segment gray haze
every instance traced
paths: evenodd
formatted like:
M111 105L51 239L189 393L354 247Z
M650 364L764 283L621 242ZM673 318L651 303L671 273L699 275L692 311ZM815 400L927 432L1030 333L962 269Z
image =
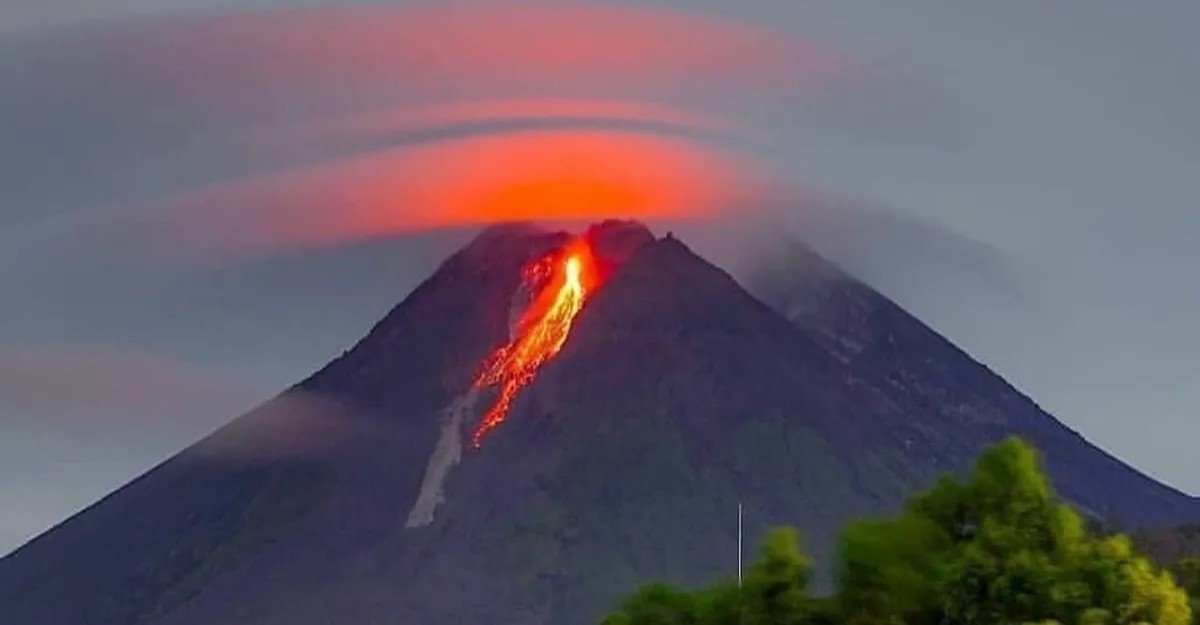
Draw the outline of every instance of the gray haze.
M1200 3L1103 1L1059 2L709 2L661 4L766 26L813 43L812 57L854 60L822 88L788 87L755 97L706 99L714 108L752 114L772 137L766 151L794 192L755 218L714 223L659 222L735 272L750 266L767 222L810 241L996 370L1071 427L1138 468L1187 492L1200 493L1200 333L1193 328L1200 317L1200 180L1194 173L1200 155L1200 43L1194 39ZM126 62L146 49L147 18L227 10L245 3L196 0L18 1L0 7L0 475L0 553L8 551L323 364L351 344L473 231L467 228L292 245L257 230L219 227L254 206L163 208L194 189L358 150L344 142L297 146L289 141L297 124L397 101L372 75L350 84L334 81L297 96L290 85L240 85L219 71L164 85L146 65L135 71ZM173 37L165 51L186 57L188 49ZM586 84L580 90L629 89L629 85ZM173 56L161 60L171 77L181 71ZM695 97L689 92L657 94L666 100Z

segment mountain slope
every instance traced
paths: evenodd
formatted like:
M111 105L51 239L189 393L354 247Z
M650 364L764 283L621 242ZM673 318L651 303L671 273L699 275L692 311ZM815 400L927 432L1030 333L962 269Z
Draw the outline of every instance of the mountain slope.
M1098 449L1045 412L999 376L873 289L844 273L801 244L794 244L760 269L750 282L753 292L844 363L856 377L879 384L902 415L919 416L886 423L881 433L903 443L905 454L928 457L941 470L963 467L985 445L1013 432L1031 440L1043 452L1058 490L1085 512L1109 523L1143 526L1194 520L1198 500L1158 483Z
M1168 566L1185 559L1200 559L1200 523L1194 523L1175 527L1153 528L1137 532L1133 537L1136 544L1157 563L1162 566Z
M1058 487L1090 510L1147 524L1200 517L1197 502L1149 480L1087 444L999 379L877 294L823 264L827 279L803 296L804 314L780 315L670 236L657 240L636 224L606 223L593 232L594 246L614 273L581 312L563 349L518 398L507 421L448 473L430 524L405 528L448 407L463 397L482 358L506 339L523 264L566 241L566 236L517 226L491 229L450 259L353 348L313 376L0 561L0 621L52 623L430 623L492 622L537 624L588 622L638 582L659 577L689 583L732 573L736 559L736 502L744 501L751 540L772 524L795 523L803 528L818 559L827 560L836 528L848 517L887 511L938 472L964 467L982 445L1014 431L1045 447Z

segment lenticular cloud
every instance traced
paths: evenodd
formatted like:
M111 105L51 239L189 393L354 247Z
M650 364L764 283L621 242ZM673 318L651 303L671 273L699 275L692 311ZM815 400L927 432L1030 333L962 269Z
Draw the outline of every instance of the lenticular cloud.
M124 26L95 36L88 49L99 52L101 66L118 66L133 90L222 134L233 166L124 208L168 237L227 251L250 253L297 245L318 245L425 230L515 220L588 221L613 215L648 220L710 218L771 192L770 137L759 114L761 103L818 90L848 64L844 58L821 47L760 28L693 14L638 7L548 3L491 3L404 7L345 7L227 14Z

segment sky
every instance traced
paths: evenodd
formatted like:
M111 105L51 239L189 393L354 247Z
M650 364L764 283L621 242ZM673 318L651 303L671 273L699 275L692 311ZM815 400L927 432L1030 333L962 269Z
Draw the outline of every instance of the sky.
M1070 2L784 1L431 6L289 3L198 0L16 1L0 6L0 433L0 553L9 551L311 372L348 347L493 214L534 218L581 189L596 201L584 212L554 215L586 219L627 207L662 232L668 228L735 274L752 266L765 229L806 240L871 283L1003 376L1073 429L1130 464L1186 492L1200 495L1200 333L1193 328L1200 317L1200 177L1200 81L1199 2L1099 0ZM585 171L581 180L559 170L562 162ZM551 174L558 186L525 184Z

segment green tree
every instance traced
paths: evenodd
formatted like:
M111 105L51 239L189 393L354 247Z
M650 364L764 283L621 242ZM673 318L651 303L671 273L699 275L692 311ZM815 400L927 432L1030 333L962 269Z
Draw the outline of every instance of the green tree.
M694 594L664 583L658 582L647 585L622 602L620 609L603 621L603 625L697 625L697 598Z
M811 575L811 562L801 552L798 532L793 528L776 528L769 533L758 560L748 570L741 593L744 617L742 621L745 625L800 625L806 622L811 599L808 593L808 586Z
M966 480L945 477L929 490L912 498L898 518L860 521L848 525L839 547L839 591L830 598L813 598L808 591L812 565L801 551L798 533L791 528L773 529L741 586L726 581L693 593L663 584L648 585L623 602L617 612L604 621L605 625L1050 625L1187 625L1191 615L1188 598L1175 579L1195 593L1200 585L1200 561L1180 562L1172 574L1159 570L1132 548L1129 538L1119 535L1096 537L1089 533L1079 515L1055 496L1032 449L1014 437L986 451Z
M1014 437L986 451L966 481L946 477L925 493L912 498L901 516L893 520L854 523L844 533L840 554L840 603L849 623L962 624L1031 623L1053 621L1061 623L1186 625L1190 613L1185 594L1175 585L1170 575L1159 571L1132 550L1129 540L1121 535L1097 540L1087 535L1081 517L1055 496L1040 468L1035 451Z
M603 621L604 625L810 625L809 615L817 611L817 605L808 594L808 586L811 575L811 562L801 551L798 533L794 528L776 528L769 533L758 559L749 567L742 587L731 581L724 581L695 592L687 592L661 582L647 585L623 601L618 611Z
M1171 568L1172 572L1180 586L1193 597L1200 598L1200 559L1194 558L1185 558L1175 563Z
M1172 573L1174 574L1178 584L1188 593L1191 598L1193 624L1200 625L1200 559L1192 558L1186 558L1175 563L1171 568Z

